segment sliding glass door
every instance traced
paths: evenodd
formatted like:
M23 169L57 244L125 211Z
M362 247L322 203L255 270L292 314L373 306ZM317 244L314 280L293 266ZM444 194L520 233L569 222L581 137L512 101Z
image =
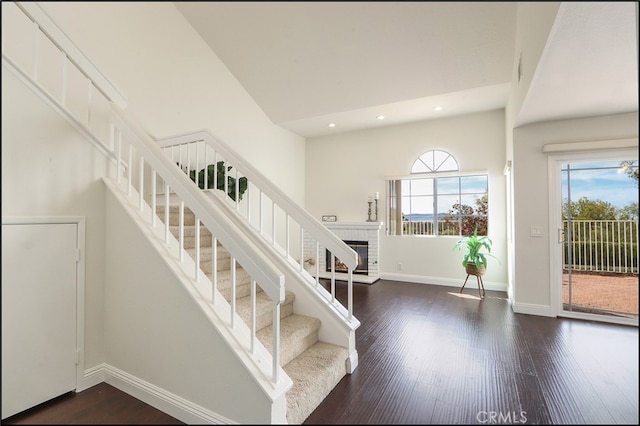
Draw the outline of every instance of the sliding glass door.
M638 167L637 156L607 156L595 155L584 155L558 162L561 184L561 215L562 219L558 232L558 242L561 246L562 289L560 293L560 315L581 317L598 316L599 320L628 319L637 323L638 313Z

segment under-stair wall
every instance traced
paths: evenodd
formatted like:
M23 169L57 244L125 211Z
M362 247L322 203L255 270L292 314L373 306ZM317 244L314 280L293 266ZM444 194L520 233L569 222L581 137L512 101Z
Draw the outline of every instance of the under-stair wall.
M106 198L106 237L105 260L106 281L105 292L105 338L107 354L104 369L106 382L120 388L187 423L244 423L249 424L286 423L285 410L272 407L273 402L255 383L254 375L259 374L247 360L243 360L228 346L233 337L219 333L226 327L195 288L181 284L186 270L191 269L192 262L187 257L184 262L167 262L166 247L160 243L152 228L140 225L141 215L110 182L106 181L108 188ZM286 403L283 395L279 403Z

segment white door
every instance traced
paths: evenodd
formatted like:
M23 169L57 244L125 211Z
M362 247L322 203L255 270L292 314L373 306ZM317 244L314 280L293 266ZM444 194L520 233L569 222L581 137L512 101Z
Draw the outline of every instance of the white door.
M2 223L2 419L18 413L76 388L77 335L76 326L77 265L78 259L78 223L50 223L8 224Z

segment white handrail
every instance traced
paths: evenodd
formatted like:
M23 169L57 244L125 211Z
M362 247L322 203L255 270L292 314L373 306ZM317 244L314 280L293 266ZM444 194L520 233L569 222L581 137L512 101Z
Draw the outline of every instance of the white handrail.
M82 52L71 40L57 25L36 2L14 2L23 12L28 18L37 23L40 29L60 50L64 52L68 58L86 77L90 79L106 98L117 105L121 108L127 107L127 100L125 96Z

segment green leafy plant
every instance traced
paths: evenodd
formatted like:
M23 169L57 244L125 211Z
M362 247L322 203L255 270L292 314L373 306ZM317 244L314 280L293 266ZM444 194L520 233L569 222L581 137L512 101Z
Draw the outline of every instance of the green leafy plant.
M472 263L478 267L482 266L487 267L487 257L492 257L500 262L496 257L491 254L492 240L486 236L478 236L478 229L476 228L473 234L457 241L452 249L453 250L457 249L460 250L465 249L466 251L463 258L462 265L466 268L468 264Z
M234 201L236 201L236 183L238 186L238 201L242 200L243 195L246 191L248 187L248 181L246 177L241 177L237 179L229 173L233 167L231 166L225 166L224 161L218 161L215 165L210 163L207 167L207 181L205 186L205 170L204 168L198 171L198 177L197 181L198 185L201 189L213 189L215 183L217 189L224 191L225 181L225 175L227 179L227 195ZM196 182L196 171L194 170L189 171L189 176L192 181Z

